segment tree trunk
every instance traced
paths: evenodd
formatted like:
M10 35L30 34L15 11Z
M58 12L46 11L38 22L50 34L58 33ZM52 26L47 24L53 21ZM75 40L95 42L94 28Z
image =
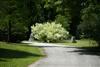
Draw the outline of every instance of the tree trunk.
M11 20L9 20L8 25L8 35L7 42L11 42Z

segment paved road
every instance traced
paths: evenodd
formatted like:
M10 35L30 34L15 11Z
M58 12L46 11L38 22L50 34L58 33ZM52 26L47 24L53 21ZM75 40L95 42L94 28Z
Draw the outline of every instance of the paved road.
M39 61L34 64L33 64L28 67L100 67L100 52L98 51L89 51L86 49L71 47L58 46L57 48L57 45L55 46L54 47L49 45L50 46L45 46L43 47L45 50L46 55L47 53L47 57Z

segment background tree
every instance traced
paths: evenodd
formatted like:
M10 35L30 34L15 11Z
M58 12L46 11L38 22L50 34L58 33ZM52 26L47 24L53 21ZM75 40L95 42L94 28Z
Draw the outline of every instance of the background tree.
M28 39L31 32L30 33L31 26L32 24L33 26L34 22L38 22L40 20L36 18L38 18L40 14L39 15L40 8L39 4L40 6L40 1L36 0L38 1L28 0L20 0L22 1L18 0L3 0L5 1L0 1L0 17L1 15L0 20L0 25L1 29L0 27L1 35L1 40L4 40L2 39L3 37L5 41L7 38L9 42L10 40L13 41L19 40Z
M31 26L36 23L44 23L48 21L53 22L51 21L56 21L56 23L58 23L62 24L65 29L69 31L71 35L78 37L78 28L77 30L79 23L81 28L83 27L86 30L84 27L86 26L86 23L90 24L91 27L91 24L98 24L92 28L97 30L97 25L100 24L96 22L99 22L99 18L98 20L99 15L100 1L98 0L72 0L74 1L68 0L5 0L1 0L0 3L0 38L1 40L5 40L8 39L8 41L24 40L28 40L29 37L31 32ZM81 25L80 23L81 21ZM91 19L92 18L94 19Z
M82 8L82 2L84 2L84 0L72 0L74 1L68 0L63 0L63 7L67 9L65 9L66 11L66 12L69 16L67 17L70 17L70 22L71 20L70 27L70 31L69 29L71 35L72 34L74 36L78 35L76 34L77 32L77 27L80 23L81 18L80 17L80 12Z
M99 35L100 31L100 18L99 20L100 14L100 9L99 11L100 7L100 2L97 0L89 0L86 2L86 6L82 11L82 21L80 25L79 24L79 28L81 31L82 35L83 35L88 38L91 38L95 40L100 44L100 33Z
M16 9L15 5L16 7L15 3L17 3L13 0L9 1L1 1L0 3L1 3L0 7L1 5L0 11L1 9L2 16L1 14L2 22L1 24L7 23L6 26L7 24L7 29L8 33L7 31L8 37L9 38L7 38L9 43L10 39L11 40L10 36L11 38L11 28L12 26L11 25L14 19L13 16L14 18L14 14L12 13L14 13ZM4 22L3 23L3 21L4 21Z

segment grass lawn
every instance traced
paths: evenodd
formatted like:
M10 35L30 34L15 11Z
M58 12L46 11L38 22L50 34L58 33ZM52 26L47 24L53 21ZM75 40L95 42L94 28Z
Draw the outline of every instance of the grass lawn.
M43 50L37 47L34 47L28 46L25 44L14 43L10 43L0 42L0 67L26 67L36 61L42 58L43 57L44 57L43 53L40 51Z
M97 43L95 41L87 39L83 39L81 40L77 40L76 43L71 43L71 41L63 41L66 42L61 44L68 45L78 47L97 47Z

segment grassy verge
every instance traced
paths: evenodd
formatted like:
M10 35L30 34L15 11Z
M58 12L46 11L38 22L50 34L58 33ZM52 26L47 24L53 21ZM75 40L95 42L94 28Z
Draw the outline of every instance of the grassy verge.
M97 47L98 46L96 42L92 40L87 39L83 39L81 40L77 40L76 43L71 43L71 41L63 41L66 42L61 44L68 45L78 47Z
M17 43L19 44L15 43L10 43L0 42L0 67L26 67L36 61L45 56L41 53L41 49L37 47L34 47L28 46L25 44L21 44Z

